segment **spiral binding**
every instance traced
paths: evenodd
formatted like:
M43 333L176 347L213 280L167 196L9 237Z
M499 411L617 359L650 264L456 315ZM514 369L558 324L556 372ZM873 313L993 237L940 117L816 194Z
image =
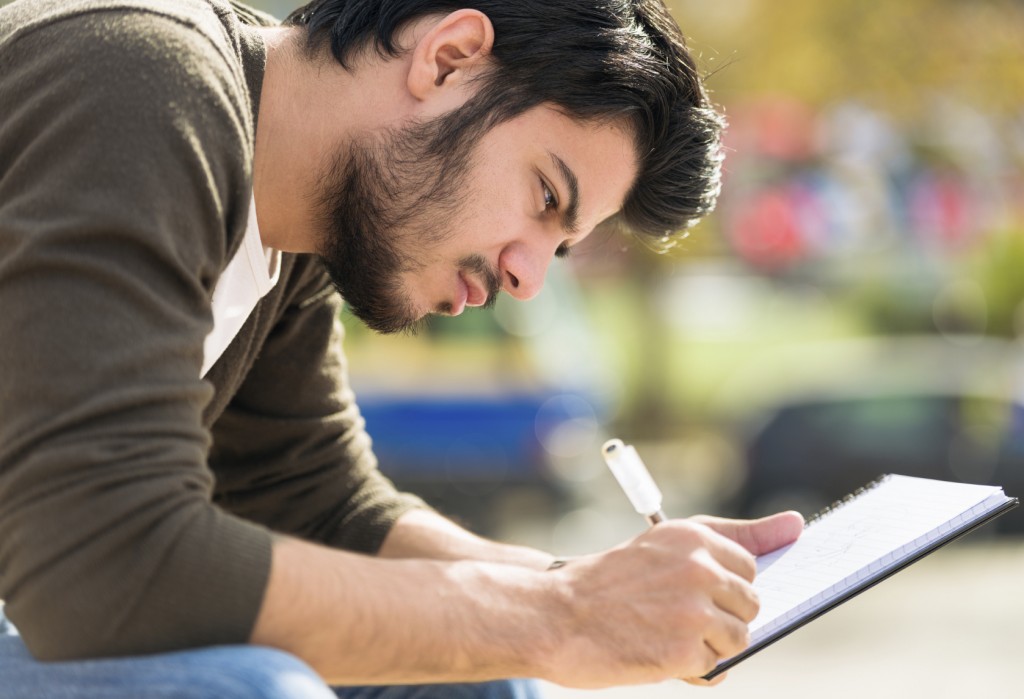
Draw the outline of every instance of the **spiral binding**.
M836 510L859 497L868 491L877 487L891 477L891 474L885 474L876 479L855 490L842 498L823 508L806 520L805 524L805 528L822 519Z

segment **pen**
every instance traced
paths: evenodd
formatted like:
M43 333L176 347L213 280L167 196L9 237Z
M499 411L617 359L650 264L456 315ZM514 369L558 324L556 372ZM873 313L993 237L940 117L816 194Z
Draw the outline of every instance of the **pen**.
M634 447L626 445L619 439L611 439L602 446L602 456L636 511L645 517L651 526L663 521L667 518L662 510L662 493L653 480Z

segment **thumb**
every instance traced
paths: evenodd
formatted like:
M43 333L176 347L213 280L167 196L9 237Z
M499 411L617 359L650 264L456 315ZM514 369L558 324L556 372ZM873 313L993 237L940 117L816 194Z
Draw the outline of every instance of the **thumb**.
M684 681L695 686L710 687L719 684L726 679L728 672L722 672L710 681L702 678L684 678Z
M707 516L698 516L691 519L738 543L755 556L770 552L795 541L803 530L804 520L800 512L788 511L755 520L743 520L729 519Z

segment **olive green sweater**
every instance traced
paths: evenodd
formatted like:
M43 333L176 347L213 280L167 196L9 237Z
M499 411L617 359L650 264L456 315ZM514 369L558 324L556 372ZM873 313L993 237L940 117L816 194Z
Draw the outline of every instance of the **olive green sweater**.
M398 494L379 473L345 374L337 298L315 257L285 254L279 282L257 307L233 343L205 377L199 378L204 338L212 327L211 294L219 275L242 239L248 214L255 119L265 60L264 44L251 26L271 19L222 0L20 0L0 11L0 598L33 654L44 660L147 653L248 640L270 571L271 529L367 553L375 552L396 517L420 501Z

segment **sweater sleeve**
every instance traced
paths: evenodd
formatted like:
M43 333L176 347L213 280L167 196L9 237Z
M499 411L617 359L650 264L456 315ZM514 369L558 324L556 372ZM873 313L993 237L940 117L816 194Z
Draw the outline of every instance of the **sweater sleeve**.
M0 42L0 417L0 596L33 656L47 660L148 653L247 640L259 608L269 570L270 536L266 530L225 513L212 503L212 477L205 461L210 437L200 421L211 387L198 379L204 339L212 324L209 295L226 257L225 231L241 229L248 203L249 108L239 76L213 35L156 12L99 11L37 26Z
M418 498L397 492L389 480L380 473L347 376L342 344L343 329L338 319L341 302L317 260L306 256L299 264L306 268L296 293L292 294L245 381L213 428L214 446L209 460L218 477L216 501L228 510L282 532L363 553L376 553L395 520L411 507L426 507Z

